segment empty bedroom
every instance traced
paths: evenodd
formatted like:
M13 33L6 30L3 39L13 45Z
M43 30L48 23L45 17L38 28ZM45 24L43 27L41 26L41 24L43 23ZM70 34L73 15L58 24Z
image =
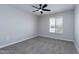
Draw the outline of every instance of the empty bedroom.
M0 4L0 54L78 54L79 52L79 5L77 4Z

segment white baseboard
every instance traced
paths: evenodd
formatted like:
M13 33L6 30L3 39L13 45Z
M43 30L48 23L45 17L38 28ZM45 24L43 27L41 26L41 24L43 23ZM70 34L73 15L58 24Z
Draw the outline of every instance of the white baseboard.
M0 46L0 48L6 47L20 42L33 38L39 36L44 37L53 38L66 41L72 41L73 43L73 40L71 40L60 38L53 37L44 35L39 35L35 34L37 35L32 35L28 37L27 37L24 39L23 39L13 42Z
M37 35L32 35L28 37L27 37L24 39L19 40L15 42L13 42L0 46L0 48L2 48L15 44L26 40L31 39L35 37L37 37Z
M52 38L60 40L69 41L73 42L74 40L62 38L53 37L46 35L40 35L39 33L39 36L44 37Z
M79 48L78 44L74 41L74 44L79 54Z

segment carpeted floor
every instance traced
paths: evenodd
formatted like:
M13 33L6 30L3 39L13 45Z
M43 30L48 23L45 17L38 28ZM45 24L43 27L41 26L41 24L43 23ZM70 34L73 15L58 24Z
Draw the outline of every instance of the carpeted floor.
M0 49L0 54L77 54L78 53L73 43L71 42L65 41L54 39L41 37L37 37L35 38L21 42L7 47Z

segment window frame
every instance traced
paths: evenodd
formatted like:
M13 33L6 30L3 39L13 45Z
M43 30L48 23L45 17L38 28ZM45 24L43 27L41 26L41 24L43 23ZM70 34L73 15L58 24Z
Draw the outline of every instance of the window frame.
M59 34L63 34L64 32L64 20L62 15L58 15L60 16L51 16L49 19L49 32L52 33ZM56 18L58 17L62 17L62 26L63 28L61 33L58 33L56 30ZM51 25L50 27L50 18L55 18L55 32L51 32L50 29Z

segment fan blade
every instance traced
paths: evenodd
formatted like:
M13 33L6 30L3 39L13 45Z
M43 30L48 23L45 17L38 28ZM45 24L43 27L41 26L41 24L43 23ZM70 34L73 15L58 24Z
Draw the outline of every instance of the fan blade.
M39 8L32 5L32 7L39 9Z
M39 4L39 6L42 6L42 4Z
M31 11L33 12L40 11L38 10L34 10L36 11Z
M43 9L41 10L48 11L52 11L49 9Z
M43 4L39 4L41 10L42 5Z
M47 6L47 4L44 4L42 8L48 7Z
M40 11L41 14L44 14L42 13L44 12Z

